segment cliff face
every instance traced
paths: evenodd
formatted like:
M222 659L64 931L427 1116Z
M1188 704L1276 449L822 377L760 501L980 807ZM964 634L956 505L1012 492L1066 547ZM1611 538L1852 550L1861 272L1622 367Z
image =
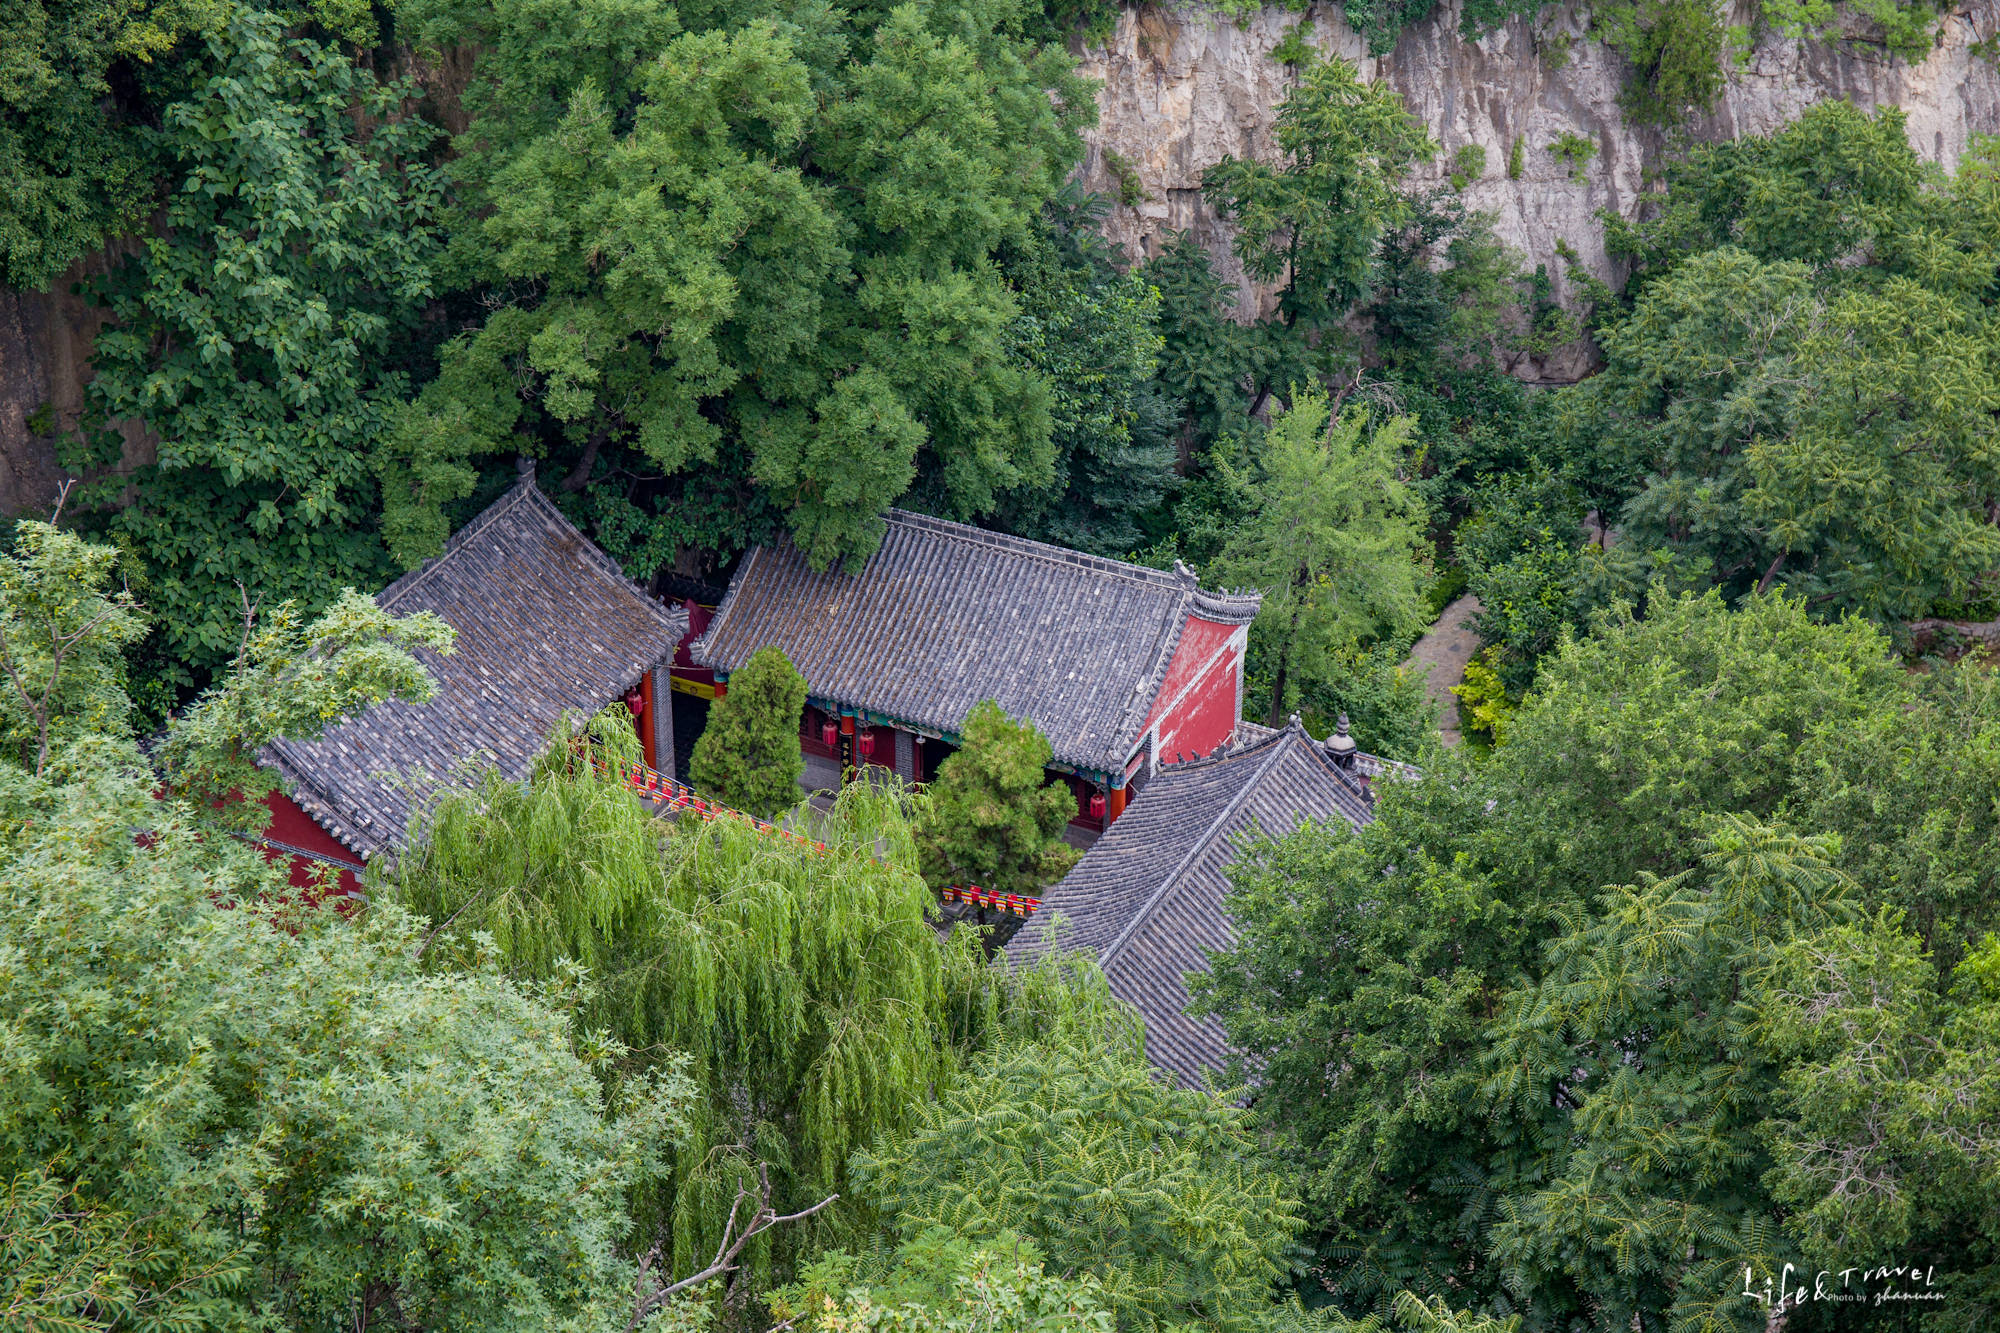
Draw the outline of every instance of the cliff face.
M1593 216L1600 207L1630 212L1667 143L1663 133L1627 122L1617 105L1625 74L1620 59L1593 42L1572 41L1563 60L1546 51L1554 33L1582 31L1576 15L1544 17L1541 40L1520 20L1470 44L1458 36L1458 0L1446 0L1429 19L1406 30L1392 53L1370 58L1334 6L1317 5L1304 16L1273 8L1238 23L1199 9L1126 9L1106 44L1083 54L1083 72L1101 81L1100 118L1084 169L1086 185L1116 200L1121 187L1106 150L1121 157L1146 200L1113 209L1105 229L1133 260L1156 255L1168 231L1191 228L1217 256L1219 270L1237 283L1245 316L1263 307L1270 295L1244 280L1226 227L1202 204L1202 172L1222 157L1268 154L1275 111L1291 86L1291 72L1269 54L1303 16L1319 49L1357 61L1365 76L1390 82L1444 150L1416 179L1441 181L1457 148L1476 143L1485 150L1485 174L1463 191L1471 206L1495 213L1497 233L1532 265L1546 263L1561 282L1555 242L1566 239L1598 276L1615 279ZM1713 139L1773 130L1828 97L1904 108L1913 145L1924 157L1950 168L1976 133L2000 133L2000 67L1970 48L2000 31L2000 0L1968 0L1945 22L1933 53L1919 64L1893 60L1865 42L1801 43L1765 36L1732 76L1715 110L1688 127L1698 137ZM47 512L57 479L50 441L29 429L38 412L59 427L74 426L99 316L68 292L73 281L104 269L109 254L88 258L46 293L0 292L0 513ZM1547 146L1564 132L1587 136L1598 148L1576 181ZM1584 372L1580 348L1519 372L1565 380ZM442 69L417 72L446 95L462 85L468 61L462 58ZM148 460L151 446L141 430L127 428L126 468ZM463 128L452 96L433 109L452 128ZM1506 166L1516 138L1523 144L1522 173L1510 180ZM1732 22L1749 22L1748 0L1736 0Z
M1469 205L1495 214L1497 234L1527 259L1559 272L1555 243L1566 239L1598 277L1615 278L1593 215L1602 207L1629 213L1668 144L1666 134L1626 120L1617 102L1626 77L1622 58L1582 36L1575 12L1551 11L1534 32L1520 19L1473 43L1459 37L1459 0L1447 0L1381 58L1370 57L1335 5L1318 4L1303 15L1270 7L1239 23L1203 10L1125 9L1106 44L1083 54L1083 72L1101 81L1099 126L1091 133L1085 183L1115 200L1121 185L1108 149L1148 198L1112 209L1105 231L1134 260L1157 254L1167 232L1190 228L1218 258L1218 271L1236 282L1244 315L1268 303L1229 251L1230 231L1202 202L1203 170L1225 156L1268 156L1275 113L1294 76L1269 53L1302 18L1310 18L1313 45L1356 62L1364 77L1388 81L1442 147L1438 159L1415 175L1416 182L1441 182L1458 147L1477 143L1485 152L1485 174L1463 190ZM2000 66L1970 48L2000 27L2000 0L1974 0L1947 19L1932 55L1918 65L1895 59L1859 40L1797 43L1766 34L1731 77L1714 111L1687 126L1697 139L1720 139L1775 130L1817 102L1840 97L1865 107L1895 105L1905 110L1911 144L1921 155L1950 169L1976 134L2000 132ZM1565 132L1585 136L1597 146L1577 180L1547 146ZM1572 354L1538 370L1570 379L1584 368ZM1573 33L1565 58L1547 58L1554 33ZM1520 178L1508 177L1509 153L1517 137L1523 144ZM1737 0L1731 22L1749 23L1747 0Z

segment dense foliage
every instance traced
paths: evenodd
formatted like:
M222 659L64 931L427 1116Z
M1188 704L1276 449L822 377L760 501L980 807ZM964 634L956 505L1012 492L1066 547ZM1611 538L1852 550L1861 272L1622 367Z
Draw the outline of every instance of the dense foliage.
M1265 597L1251 633L1270 683L1265 725L1276 726L1313 687L1353 672L1366 645L1385 640L1401 645L1424 623L1421 509L1397 474L1413 423L1402 417L1370 429L1364 409L1350 408L1332 421L1325 397L1306 389L1266 434L1251 489L1253 510L1215 559L1213 571L1223 582L1262 589Z
M0 282L46 289L81 259L106 313L64 508L114 545L22 522L0 588L0 1325L73 1329L508 1328L1302 1329L1487 1333L1899 1328L1968 1333L2000 1318L2000 689L1987 659L1952 660L2000 609L2000 148L1976 140L1947 173L1912 151L1901 115L1828 101L1771 134L1669 148L1633 216L1602 219L1624 285L1525 267L1463 195L1489 164L1461 151L1435 187L1410 185L1433 128L1296 27L1270 155L1216 162L1200 183L1256 293L1192 232L1164 235L1149 262L1108 250L1075 177L1092 103L1066 42L1115 18L1098 0L923 0L842 9L808 0L311 0L275 4L37 0L0 14ZM360 594L426 556L514 475L532 457L562 508L641 581L717 583L750 544L789 536L819 569L858 566L894 503L1263 592L1246 659L1251 714L1333 726L1422 773L1377 779L1374 824L1311 826L1243 853L1230 905L1239 935L1196 989L1239 1051L1253 1106L1153 1079L1136 1024L1086 957L1001 967L934 917L939 884L1033 893L1065 870L1075 798L1033 723L982 705L927 791L852 783L828 810L796 805L803 682L772 648L729 681L694 754L698 787L787 827L654 813L616 775L638 752L622 709L560 729L529 778L431 797L364 901L293 889L245 841L274 782L253 760L274 736L312 738L379 698L423 699L444 624L390 619ZM1927 48L1940 16L1927 2L1768 0L1728 18L1708 0L1606 0L1583 11L1471 0L1467 33L1521 21L1547 62L1592 39L1625 58L1629 114L1666 125L1708 105L1759 28L1811 35L1852 23L1898 57ZM1464 590L1482 601L1465 694L1479 746L1440 750L1409 641ZM1860 1262L1934 1267L1943 1299L1898 1310L1774 1304L1760 1283ZM1343 0L1374 53L1434 10L1429 0ZM1597 145L1571 130L1509 153L1579 175ZM1524 382L1582 353L1602 369L1562 389ZM1137 174L1107 152L1124 206L1146 204Z
M285 36L275 16L243 9L210 44L217 73L164 112L177 187L166 205L164 229L102 284L114 324L98 337L90 394L97 422L89 462L115 460L123 440L113 423L138 419L157 439L157 461L137 479L138 499L117 509L110 530L144 564L163 657L199 671L218 666L241 637L240 585L265 606L295 598L317 610L344 585L378 586L391 568L376 526L378 453L407 383L389 351L430 295L440 185L420 156L433 131L399 112L411 89L383 85L334 46ZM99 489L116 502L126 478L113 475Z
M0 559L0 609L10 682L53 709L46 749L17 734L0 759L0 1129L0 1252L11 1256L0 1301L10 1327L117 1329L366 1327L541 1328L559 1316L582 1328L624 1327L630 1264L620 1257L626 1193L677 1129L687 1089L668 1078L629 1082L611 1097L591 1069L615 1047L586 1056L570 1041L573 992L514 983L483 963L444 977L417 968L423 924L387 906L361 914L297 904L256 847L225 835L205 791L190 801L161 786L131 736L118 676L105 668L142 611L105 585L112 553L42 525L25 525L14 554ZM350 613L344 626L272 631L316 645L282 668L266 659L225 680L168 738L185 772L222 773L267 722L270 673L284 674L319 726L389 695L425 698L429 683L387 623L360 633ZM50 625L73 650L58 657L36 643ZM51 608L47 585L67 581L71 602Z
M799 780L805 768L798 738L807 690L806 683L779 648L765 646L728 679L726 694L714 703L693 751L689 779L698 790L727 806L768 818L791 808L800 799Z
M1062 877L1077 856L1060 838L1077 807L1068 785L1048 782L1046 770L1052 759L1052 747L1032 721L1013 718L991 700L975 706L964 722L961 747L941 763L915 827L919 865L932 887L973 885L996 892L1032 895Z
M1975 1328L1993 1306L1992 1155L1959 1117L1990 1115L1995 1088L1974 1072L2000 1038L1982 996L1996 922L1993 904L1960 896L1992 860L1989 840L1958 876L1927 870L1939 838L1983 827L1994 801L1946 783L1913 800L1911 828L1890 833L1870 796L1984 764L1992 740L1953 721L1953 698L1991 688L1984 666L1953 667L1940 681L1911 681L1864 624L1815 625L1799 602L1760 597L1734 611L1713 594L1610 620L1552 656L1489 762L1432 752L1422 781L1387 788L1374 826L1310 828L1242 866L1231 905L1243 937L1202 987L1266 1089L1258 1104L1301 1170L1327 1276L1344 1306L1365 1310L1407 1287L1540 1326L1762 1328L1770 1311L1742 1293L1746 1266L1761 1280L1789 1262L1812 1271L1859 1250L1933 1262L1953 1293L1925 1327ZM1869 748L1861 741L1912 724L1912 746ZM1936 1170L1942 1190L1912 1190L1910 1170ZM1885 1063L1889 1030L1912 1054Z
M856 1158L856 1180L897 1233L914 1240L938 1228L995 1244L1017 1233L1048 1254L1066 1256L1072 1272L1094 1278L1123 1329L1154 1330L1192 1323L1222 1330L1256 1327L1268 1314L1272 1288L1289 1270L1297 1216L1279 1175L1255 1142L1245 1115L1204 1092L1179 1089L1156 1077L1133 1033L1118 1040L1087 1045L1000 1045L972 1063L965 1081L938 1102L921 1109L910 1132Z
M1048 383L1017 350L1021 308L994 256L1003 241L1027 242L1080 150L1077 130L1092 108L1060 50L1027 48L1007 34L1020 15L1007 0L935 0L879 12L720 6L679 16L666 5L588 5L554 26L539 3L416 5L423 40L479 46L470 129L458 140L463 219L454 236L454 276L494 293L490 314L445 349L442 369L405 426L416 484L399 492L392 542L407 561L434 549L437 529L420 517L470 479L466 457L531 442L566 459L574 492L603 477L593 504L646 506L686 544L730 553L770 531L747 525L736 498L752 487L816 563L859 561L880 542L879 512L910 489L957 517L990 512L1005 493L1055 480Z

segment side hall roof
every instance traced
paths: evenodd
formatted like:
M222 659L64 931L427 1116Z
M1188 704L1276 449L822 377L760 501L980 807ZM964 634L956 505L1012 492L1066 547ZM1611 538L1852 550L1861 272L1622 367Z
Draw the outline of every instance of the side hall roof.
M331 729L317 743L280 740L265 748L259 759L285 779L293 800L343 844L370 857L401 845L414 804L442 785L455 785L489 764L514 781L523 779L565 712L594 712L638 684L644 674L672 655L687 626L686 611L663 605L626 578L617 564L578 532L537 487L532 472L448 541L441 555L392 584L375 601L396 616L432 611L458 631L450 656L420 653L437 686L427 704L383 703Z
M696 663L724 672L739 670L760 647L777 645L805 678L813 696L940 734L956 734L973 705L991 698L1011 715L1030 717L1050 740L1057 762L1096 772L1120 771L1138 739L1189 615L1233 625L1253 620L1261 598L1202 591L1190 570L1160 571L913 513L891 510L882 546L856 575L833 569L816 573L791 542L756 548L745 557L709 629L690 649Z
M1204 1071L1222 1071L1230 1054L1225 1033L1217 1019L1188 1017L1186 974L1208 970L1207 952L1229 948L1235 932L1224 906L1228 867L1236 860L1243 835L1255 829L1280 838L1307 820L1343 819L1357 829L1374 818L1369 797L1357 774L1341 771L1294 719L1293 725L1221 755L1160 768L1104 835L1048 894L1008 947L1011 957L1027 959L1051 947L1089 950L1096 955L1114 995L1136 1006L1144 1020L1148 1059L1187 1086L1201 1086Z

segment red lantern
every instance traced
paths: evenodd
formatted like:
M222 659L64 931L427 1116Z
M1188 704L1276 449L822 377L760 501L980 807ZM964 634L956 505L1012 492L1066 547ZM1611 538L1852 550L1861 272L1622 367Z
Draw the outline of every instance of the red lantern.
M863 730L857 735L856 748L860 757L865 760L872 756L875 746L875 740L872 730Z
M1106 798L1102 792L1093 792L1089 798L1088 806L1089 816L1094 819L1102 819L1105 813L1106 805Z
M644 701L641 691L637 688L633 688L624 695L624 702L630 711L635 717L643 711Z
M837 745L839 734L838 725L830 720L822 724L820 728L820 738L823 745L830 749Z

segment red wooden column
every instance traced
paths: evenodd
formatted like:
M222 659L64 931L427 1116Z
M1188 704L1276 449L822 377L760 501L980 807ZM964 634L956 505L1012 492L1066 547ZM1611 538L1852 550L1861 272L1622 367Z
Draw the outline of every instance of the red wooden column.
M635 719L642 744L643 759L646 766L657 771L659 767L656 746L654 672L648 671L642 675L640 684L641 708Z
M1106 828L1122 814L1126 806L1127 794L1126 788L1121 780L1110 788L1108 808L1105 824Z

